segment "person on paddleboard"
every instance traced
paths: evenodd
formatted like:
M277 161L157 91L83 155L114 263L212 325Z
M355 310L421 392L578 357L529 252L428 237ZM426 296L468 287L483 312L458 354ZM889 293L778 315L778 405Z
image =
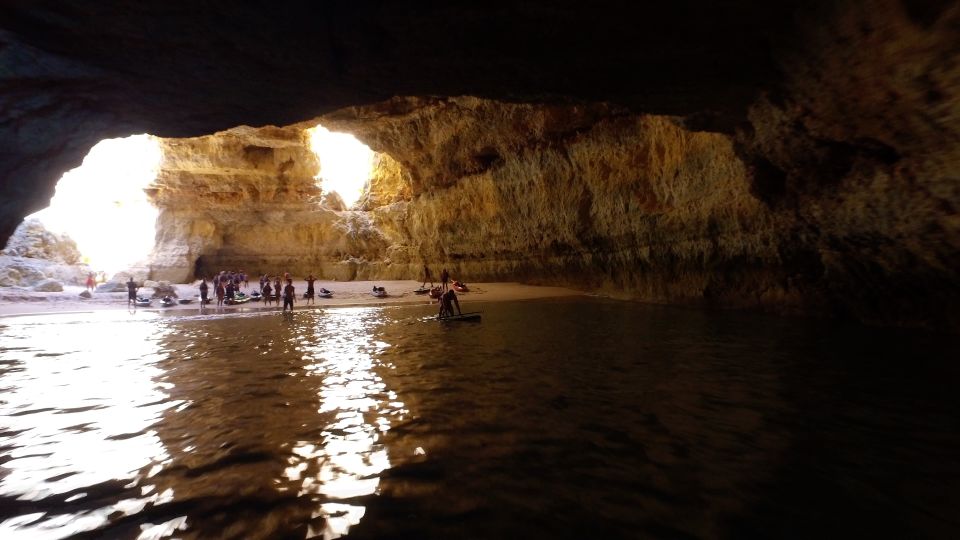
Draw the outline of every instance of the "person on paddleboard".
M439 300L440 306L440 310L438 314L438 318L443 318L449 316L454 316L453 308L454 304L456 307L457 315L461 315L462 313L456 293L451 288L441 296Z

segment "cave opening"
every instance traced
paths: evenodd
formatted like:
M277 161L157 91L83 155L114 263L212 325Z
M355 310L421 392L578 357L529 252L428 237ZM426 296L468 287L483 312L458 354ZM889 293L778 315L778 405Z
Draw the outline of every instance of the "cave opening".
M326 196L336 193L342 201L345 208L352 208L369 188L369 180L374 168L374 153L370 148L350 134L330 131L320 124L308 130L311 149L315 154L320 166L315 178Z
M84 159L82 165L63 174L57 183L55 193L48 207L26 217L38 221L50 232L67 236L75 242L80 253L82 262L88 265L92 271L101 272L108 276L145 263L154 248L158 210L149 200L145 190L155 181L162 157L162 152L158 139L145 133L117 139L105 139L94 146Z

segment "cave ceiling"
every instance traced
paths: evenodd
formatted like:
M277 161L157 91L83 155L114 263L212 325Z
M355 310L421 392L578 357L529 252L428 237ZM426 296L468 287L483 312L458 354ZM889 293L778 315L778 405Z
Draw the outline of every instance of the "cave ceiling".
M0 115L0 232L6 237L25 214L45 206L60 173L78 164L88 149L100 139L142 132L168 137L196 136L240 125L284 125L309 119L345 106L372 103L397 95L476 96L518 102L608 101L642 112L684 116L711 129L726 130L744 118L745 107L763 92L776 92L782 77L776 58L793 49L796 20L818 16L818 3L686 0L669 2L604 1L446 2L327 1L323 2L150 2L55 0L6 1L0 13Z

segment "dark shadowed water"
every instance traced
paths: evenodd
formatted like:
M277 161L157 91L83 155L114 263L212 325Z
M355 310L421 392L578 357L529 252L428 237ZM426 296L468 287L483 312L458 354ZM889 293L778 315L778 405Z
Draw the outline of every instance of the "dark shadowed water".
M960 538L960 377L958 340L914 332L580 299L480 305L481 323L442 323L424 320L431 307L351 308L213 316L111 313L0 318L0 539L92 538L404 538Z

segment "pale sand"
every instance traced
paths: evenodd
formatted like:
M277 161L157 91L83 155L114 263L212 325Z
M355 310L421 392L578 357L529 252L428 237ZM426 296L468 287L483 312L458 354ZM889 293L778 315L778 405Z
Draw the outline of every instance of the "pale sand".
M413 291L420 287L420 282L408 281L315 281L315 291L325 287L335 293L331 299L317 298L311 303L301 297L306 290L306 282L294 280L297 296L294 309L311 309L329 306L417 304L424 305L437 303L426 295L417 295ZM14 315L127 309L127 292L112 293L94 292L92 299L83 299L78 296L85 288L78 286L65 286L64 291L57 293L24 292L8 290L0 294L0 317ZM457 293L463 311L472 311L470 305L475 302L508 301L582 295L586 293L565 288L524 285L517 283L492 282L488 283L468 283L469 292ZM211 287L210 295L214 302L204 307L204 313L259 309L282 309L276 303L250 302L238 305L227 305L217 309L215 296ZM171 311L200 311L199 300L166 308L160 306L159 299L154 299L151 306L136 308L140 310ZM179 298L196 298L199 294L197 283L176 285ZM385 287L388 296L384 298L372 297L371 292L374 285ZM153 291L147 287L139 290L139 295L150 297ZM243 291L248 293L257 289L257 282L251 282L251 287Z

